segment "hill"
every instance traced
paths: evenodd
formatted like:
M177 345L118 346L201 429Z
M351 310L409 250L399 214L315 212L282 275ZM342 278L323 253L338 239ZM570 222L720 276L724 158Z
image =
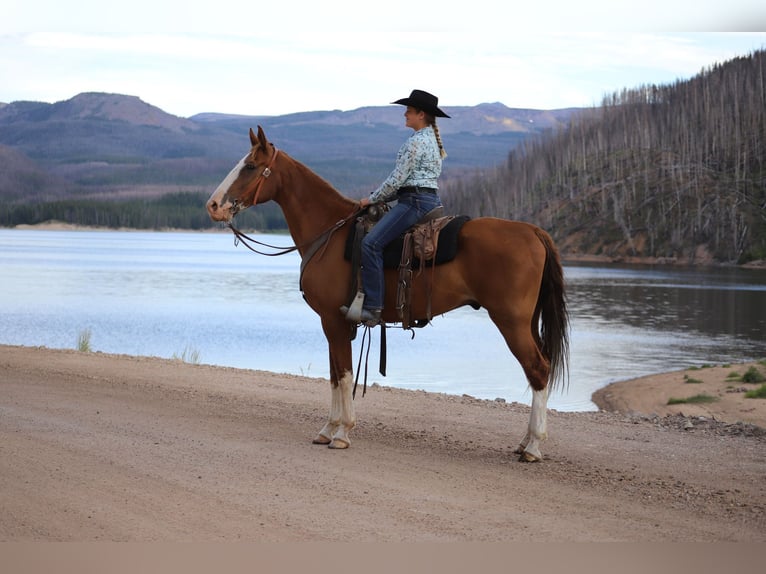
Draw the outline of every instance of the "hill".
M205 189L219 181L248 148L248 128L261 124L273 141L341 189L350 192L372 186L390 171L393 157L406 133L399 106L371 107L348 111L321 111L275 116L238 116L210 113L200 114L187 119L173 116L133 96L93 93L86 93L58 103L16 102L0 107L0 143L25 155L47 173L72 183L68 188L55 187L49 191L69 195L88 195L96 190L107 191L116 186L129 186L138 191L145 186L170 186ZM446 141L455 152L449 166L454 169L489 166L503 161L509 149L530 134L559 125L571 114L570 110L553 111L513 110L497 103L449 109L455 120L444 122L442 128ZM8 190L0 188L4 197Z
M242 116L205 112L186 119L174 116L133 96L85 92L61 103L17 102L0 105L0 199L0 226L60 219L73 223L147 227L168 226L209 227L211 223L193 213L248 148L247 129L261 124L274 142L350 196L361 196L389 174L395 154L407 134L400 106L367 107L349 111L318 111L276 116ZM561 125L573 111L513 110L497 102L471 107L448 108L452 119L441 124L450 156L445 171L445 178L471 169L491 167L504 161L508 151L529 135ZM242 214L247 225L283 225L277 211L267 208L262 214ZM192 218L177 218L180 210Z
M66 189L66 184L44 170L36 163L22 153L11 147L4 145L0 145L0 189L3 200L10 202L24 199L36 201L47 199L46 190Z
M566 127L528 139L510 153L506 164L450 186L445 191L451 209L475 215L489 215L534 221L549 230L565 252L604 256L611 259L636 257L687 263L742 262L766 257L766 54L763 50L708 68L690 80L662 86L648 85L607 96L600 107L574 114Z

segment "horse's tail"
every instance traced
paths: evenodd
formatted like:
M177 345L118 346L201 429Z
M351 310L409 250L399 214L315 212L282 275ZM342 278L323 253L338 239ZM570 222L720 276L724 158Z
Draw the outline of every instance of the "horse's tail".
M545 247L546 251L546 257L536 314L540 316L541 322L540 332L542 344L541 351L550 364L549 384L551 389L555 388L559 382L569 385L569 319L563 271L558 251L549 234L540 228L535 228L536 234Z

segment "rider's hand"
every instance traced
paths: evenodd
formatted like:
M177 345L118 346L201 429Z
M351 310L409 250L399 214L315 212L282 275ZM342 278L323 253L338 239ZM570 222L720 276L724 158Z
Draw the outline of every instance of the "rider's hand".
M360 200L360 207L363 209L370 205L371 203L369 197L365 197Z

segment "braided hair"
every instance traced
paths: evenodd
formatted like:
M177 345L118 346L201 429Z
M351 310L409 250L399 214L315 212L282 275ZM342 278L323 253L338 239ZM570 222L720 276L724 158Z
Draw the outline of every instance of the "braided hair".
M428 124L433 128L436 139L440 152L440 157L443 159L447 157L447 153L444 148L439 129L436 120L435 116L425 113L426 120Z

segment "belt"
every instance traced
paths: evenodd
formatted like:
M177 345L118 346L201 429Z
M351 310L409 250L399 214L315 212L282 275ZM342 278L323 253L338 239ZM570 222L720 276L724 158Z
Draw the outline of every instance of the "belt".
M424 187L416 186L405 186L407 187L402 187L397 190L397 194L412 193L437 193L437 189L433 188Z

